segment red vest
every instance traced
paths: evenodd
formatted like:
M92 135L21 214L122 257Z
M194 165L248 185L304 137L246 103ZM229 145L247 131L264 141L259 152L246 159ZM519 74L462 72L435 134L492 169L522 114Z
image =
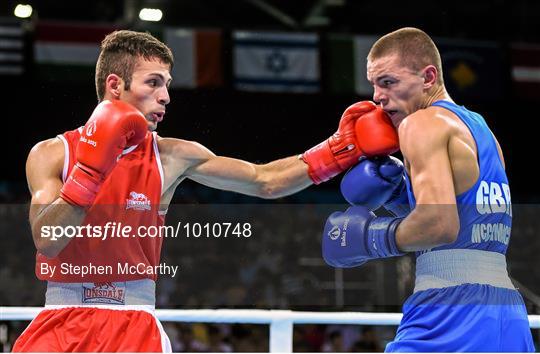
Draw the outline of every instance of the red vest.
M159 156L156 134L148 133L143 142L124 151L117 164L103 184L92 207L88 211L82 225L95 226L105 233L105 224L109 223L108 238L86 237L97 233L93 232L84 233L84 237L72 239L56 258L50 259L37 252L35 273L39 279L60 282L106 282L136 280L146 278L156 280L156 275L127 274L118 268L125 269L125 266L153 267L159 264L162 241L162 237L138 237L139 228L164 226L164 215L160 215L159 208L163 185L163 172ZM82 127L58 136L64 143L65 158L62 178L64 182L69 175L75 163L75 154ZM130 237L111 237L114 231L111 226L116 226L116 230L130 226L131 230ZM42 263L57 267L53 277L42 272ZM95 268L88 268L92 273L82 277L80 273L84 266L102 266L101 272Z

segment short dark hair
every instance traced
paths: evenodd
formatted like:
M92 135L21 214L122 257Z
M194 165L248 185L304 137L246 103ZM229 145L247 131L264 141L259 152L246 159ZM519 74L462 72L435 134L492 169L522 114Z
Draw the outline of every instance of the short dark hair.
M385 35L376 41L372 47L368 55L368 60L371 61L375 59L390 55L397 54L404 66L405 66L417 72L428 65L434 65L439 73L437 84L443 84L443 80L442 63L439 51L431 38L423 31L417 28L409 27L405 27Z
M119 30L108 34L102 42L100 53L96 66L95 80L97 97L99 101L103 100L105 93L105 82L108 75L115 74L121 77L125 82L125 88L129 89L135 64L138 58L143 58L147 60L157 59L163 63L168 64L172 70L174 59L171 50L163 43L148 33L125 30Z

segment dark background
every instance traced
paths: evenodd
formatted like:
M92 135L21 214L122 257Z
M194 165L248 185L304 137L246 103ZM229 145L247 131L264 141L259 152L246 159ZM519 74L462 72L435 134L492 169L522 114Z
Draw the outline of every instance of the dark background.
M136 9L144 6L161 8L165 14L159 26L220 29L224 31L224 86L217 89L172 89L168 112L158 131L162 135L198 141L216 153L260 163L303 152L332 134L344 109L353 102L371 98L330 93L323 80L319 94L273 94L241 92L234 89L231 74L231 31L239 29L318 32L322 37L329 33L380 35L404 26L417 26L432 36L468 40L496 41L501 49L499 61L509 68L509 45L520 41L540 45L540 2L531 0L457 1L412 1L386 2L371 0L258 0L98 1L33 0L34 16L27 24L43 21L65 21L112 25L125 28L152 28L157 25L139 23ZM333 282L338 272L324 265L320 258L319 234L323 216L312 217L297 208L297 214L287 213L289 221L302 223L297 233L289 234L291 224L276 222L271 213L264 213L272 227L261 224L266 233L248 242L219 243L214 241L166 240L162 259L181 265L184 270L179 280L162 277L158 282L158 307L175 308L249 307L330 310L400 311L399 305L411 290L414 265L411 256L370 263L364 267L344 270L342 275L347 286L342 303L336 300L335 289L321 286L326 282ZM36 280L33 273L34 251L26 219L29 194L26 187L24 165L29 149L38 142L84 124L97 103L92 75L86 82L60 84L38 78L34 62L28 61L26 74L19 76L1 76L3 133L0 144L3 160L0 175L0 201L19 204L4 205L0 210L1 277L3 284L0 299L2 305L42 306L45 283ZM491 73L502 86L496 98L465 96L450 92L456 102L482 114L497 137L504 151L514 204L535 203L540 199L540 189L536 180L539 93L525 98L516 93L511 84L510 70ZM525 296L529 313L538 313L539 270L538 263L538 206L516 206L512 242L508 256L510 272ZM178 188L175 201L182 203L264 203L257 199L212 190L187 181ZM254 326L235 325L223 339L237 351L267 351L268 332ZM346 334L346 328L295 326L295 351L318 351L334 330ZM337 179L279 201L290 203L344 203L339 193ZM186 350L187 339L176 336L192 328L166 323L175 351ZM380 342L379 347L368 347L369 351L379 351L394 334L394 327L379 327L377 332ZM6 351L28 323L10 322L9 339L2 347ZM0 3L0 17L10 18L17 1L5 0ZM263 9L270 8L281 15L273 16ZM321 50L322 70L326 54ZM254 275L249 282L246 273Z
M512 42L540 42L540 3L533 1L456 1L444 3L426 1L402 2L382 5L379 1L345 1L318 1L297 0L245 1L194 0L186 1L126 1L81 2L63 1L30 1L35 10L34 19L110 23L127 28L139 27L137 16L130 9L144 5L162 8L164 16L160 24L198 28L207 27L223 29L227 39L233 29L300 31L314 31L319 33L382 34L403 26L417 26L436 37L497 41L504 49ZM335 131L341 112L354 101L371 98L351 95L332 95L323 88L319 94L272 94L239 92L232 88L230 73L231 50L225 50L225 85L219 89L171 90L171 103L164 121L159 128L160 135L196 140L217 153L256 162L267 162L277 158L299 153L319 142ZM0 148L5 152L0 181L9 181L9 189L24 191L24 162L30 148L37 142L83 124L96 104L93 80L90 76L87 83L58 85L35 78L30 62L28 72L20 77L3 77L3 119L7 124ZM483 114L504 149L514 202L533 202L539 199L540 190L531 178L537 132L537 100L518 97L512 90L509 77L497 78L504 83L501 95L495 99L462 98L450 92L456 101ZM261 10L260 3L271 6L287 16L288 21L283 21ZM4 1L0 6L0 16L11 16L16 1ZM319 191L336 191L336 181L317 187ZM501 52L502 62L507 62L506 53ZM231 48L225 39L224 48ZM324 53L320 55L324 66ZM198 188L188 184L185 188ZM335 201L340 198L329 196Z

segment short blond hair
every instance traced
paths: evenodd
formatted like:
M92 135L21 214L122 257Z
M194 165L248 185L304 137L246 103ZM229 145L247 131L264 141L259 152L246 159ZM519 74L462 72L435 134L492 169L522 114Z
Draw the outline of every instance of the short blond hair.
M434 65L439 74L437 79L437 83L443 85L443 80L442 63L439 51L431 38L423 31L417 28L410 27L406 27L387 34L376 41L372 47L368 55L368 61L391 55L397 54L404 66L414 71L419 71L429 65Z

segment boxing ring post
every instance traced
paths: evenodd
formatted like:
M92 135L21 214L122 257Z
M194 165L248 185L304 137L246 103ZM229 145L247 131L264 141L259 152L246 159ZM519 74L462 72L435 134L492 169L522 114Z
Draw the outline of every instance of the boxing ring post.
M356 312L310 312L283 310L231 310L227 309L207 310L172 310L160 309L155 311L157 318L162 322L224 323L268 324L270 328L270 352L292 352L293 324L344 324L367 325L398 325L402 317L402 313L378 313ZM23 320L28 321L32 320L42 308L38 307L0 307L0 320L5 321ZM529 321L531 329L540 329L540 315L529 315Z
M292 352L293 346L293 322L288 314L293 312L291 311L279 311L275 310L275 316L270 323L270 331L269 338L270 336L269 351L272 352Z

